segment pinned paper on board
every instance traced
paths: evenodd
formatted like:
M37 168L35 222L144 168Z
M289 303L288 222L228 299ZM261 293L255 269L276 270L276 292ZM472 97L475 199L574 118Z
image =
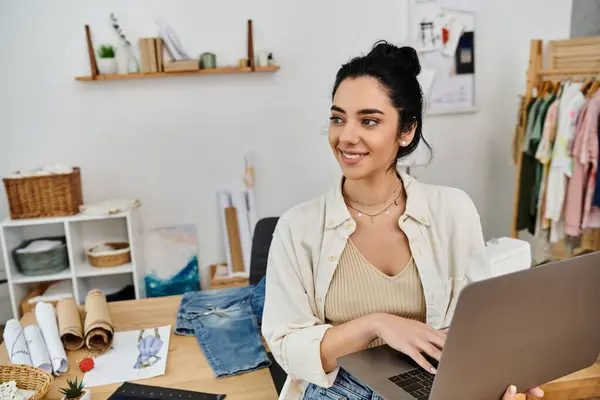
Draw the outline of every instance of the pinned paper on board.
M474 93L474 74L456 74L454 57L446 57L440 52L421 54L421 60L422 64L436 71L435 76L435 83L432 87L431 92L427 100L428 109L438 111L447 112L466 109L473 107Z
M440 114L475 111L475 51L474 46L475 12L477 1L473 0L442 0L423 2L419 0L409 0L410 43L418 51L423 72L418 77L425 97L427 114Z
M442 50L443 48L442 23L442 14L441 9L436 2L415 2L413 6L414 23L412 27L411 38L415 45L415 49L420 52Z
M446 15L444 19L444 25L442 29L443 38L444 46L443 54L446 56L452 57L455 55L459 42L464 31L464 26L459 19L451 15Z

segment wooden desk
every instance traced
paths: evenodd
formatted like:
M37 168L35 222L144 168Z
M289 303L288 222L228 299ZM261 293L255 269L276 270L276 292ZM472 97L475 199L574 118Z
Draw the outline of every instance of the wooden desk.
M571 374L542 386L545 392L544 400L572 400L595 399L600 398L600 361L588 368ZM527 396L527 400L533 400L533 397Z
M176 313L182 296L168 297L109 303L109 309L116 332L171 324L172 328L165 376L137 381L142 384L221 394L227 394L226 400L277 400L277 394L268 368L231 377L216 379L195 338L173 335L176 322ZM76 376L83 377L77 362L87 354L84 350L68 352L69 372L57 377L53 383L47 399L58 400L61 396L58 390L65 386L67 378L72 379ZM113 384L91 388L93 400L107 399L121 384ZM35 323L35 316L28 312L21 320L23 327ZM0 348L0 363L9 363L6 347L4 343Z

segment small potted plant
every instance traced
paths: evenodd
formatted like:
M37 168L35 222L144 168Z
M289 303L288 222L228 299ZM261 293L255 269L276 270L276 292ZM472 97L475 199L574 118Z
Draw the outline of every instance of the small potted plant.
M116 53L115 47L111 45L101 45L98 51L98 55L99 59L97 64L98 68L100 74L116 74L118 71L118 65L115 57Z
M63 395L62 400L91 400L91 393L89 389L84 389L84 385L83 380L79 381L76 377L75 380L67 380L67 387L59 390Z

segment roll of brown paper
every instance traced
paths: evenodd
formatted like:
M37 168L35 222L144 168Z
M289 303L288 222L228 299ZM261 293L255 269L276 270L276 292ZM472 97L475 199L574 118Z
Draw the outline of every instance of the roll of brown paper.
M78 307L74 299L70 298L61 300L57 303L57 316L60 336L64 349L71 351L77 350L83 347L84 343L83 327Z
M85 345L89 351L96 355L101 354L109 350L112 344L114 331L108 309L106 298L104 294L98 290L92 290L87 294L85 305L86 312L84 326Z

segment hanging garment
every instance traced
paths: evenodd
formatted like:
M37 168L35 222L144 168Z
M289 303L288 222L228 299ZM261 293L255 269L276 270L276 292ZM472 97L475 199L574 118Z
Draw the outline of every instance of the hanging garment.
M261 339L261 326L265 294L265 277L257 285L218 290L189 292L184 294L178 310L175 335L195 336L206 358L216 377L231 376L268 367L271 363Z
M596 185L594 193L593 204L594 207L600 207L600 168L597 168ZM600 141L600 129L599 129L597 133L597 136L599 136L599 143ZM600 115L597 123L600 128L600 126Z
M569 182L565 199L564 215L565 229L565 234L569 236L579 236L581 233L583 214L583 202L587 181L588 170L591 166L591 158L587 149L591 146L588 146L589 136L587 131L584 127L584 122L586 118L589 103L588 101L581 109L573 142L572 151L573 158L572 175Z
M548 109L555 100L555 95L552 93L544 97L544 99L540 105L537 117L532 128L530 141L529 154L536 160L535 165L535 179L534 186L531 193L530 214L536 219L538 209L538 204L540 188L543 172L543 164L541 163L535 158L543 132L543 127L544 127Z
M530 206L532 197L531 193L535 184L536 164L536 160L529 152L529 145L534 124L539 108L543 101L543 98L536 98L530 105L527 117L526 129L522 146L522 158L519 191L519 199L517 217L517 231L527 229L532 234L534 234L535 228L535 216L532 216Z
M544 124L542 137L536 153L536 159L543 165L542 180L539 193L540 203L539 213L541 213L541 217L540 219L542 228L546 229L550 228L550 221L545 217L546 213L545 209L546 203L547 183L553 147L556 133L558 114L560 99L555 99L555 100L548 109L546 120Z
M575 125L580 108L585 104L585 96L580 92L581 83L568 83L563 86L563 90L559 106L556 137L554 142L548 178L546 200L546 218L551 219L550 239L552 243L556 243L564 238L564 222L562 213L566 191L568 178L571 176L572 166L572 159L568 149L569 144L575 133Z
M552 149L556 128L559 100L555 99L549 107L546 116L543 126L542 136L536 154L536 159L541 164L542 172L541 182L539 184L538 200L537 205L538 209L534 237L532 245L532 259L535 264L540 264L552 258L552 247L549 238L549 231L550 225L547 219L544 218L545 212L545 204L547 181Z
M582 127L587 133L589 139L587 151L589 156L589 161L591 165L587 177L588 180L584 200L584 205L582 225L583 229L594 228L600 228L600 209L597 207L593 207L593 200L595 193L599 154L598 133L598 122L600 114L600 93L596 93L589 101L588 106L587 115L585 119L582 123Z

